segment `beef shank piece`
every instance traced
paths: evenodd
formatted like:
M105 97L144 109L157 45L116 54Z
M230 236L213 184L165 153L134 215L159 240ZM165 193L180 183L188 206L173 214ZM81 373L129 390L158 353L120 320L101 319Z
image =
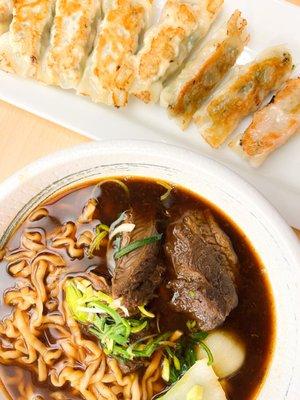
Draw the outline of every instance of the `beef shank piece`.
M238 304L238 299L235 284L237 273L237 258L229 238L220 228L209 210L188 210L182 217L168 225L165 249L173 267L174 279L168 284L173 292L172 303L176 311L189 313L197 322L200 329L207 331L213 329L222 324L228 315Z
M115 298L123 297L123 301L126 306L131 309L137 306L146 304L153 296L155 290L161 282L164 269L163 265L158 262L158 257L160 246L160 240L138 248L124 256L116 260L116 266L112 283L112 293ZM126 214L124 223L132 223L136 225L132 232L127 232L122 234L121 249L133 242L150 237L157 234L155 212L152 208L146 209L140 210L130 209Z
M103 292L107 294L111 295L111 289L105 278L101 276L99 276L93 272L89 271L91 272L86 272L79 275L82 277L88 279L91 283L93 287L94 290Z

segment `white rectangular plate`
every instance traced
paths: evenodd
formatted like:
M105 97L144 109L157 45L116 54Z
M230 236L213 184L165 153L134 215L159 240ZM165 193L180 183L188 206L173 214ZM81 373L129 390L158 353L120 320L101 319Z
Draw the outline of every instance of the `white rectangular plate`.
M254 169L225 146L220 150L214 150L209 147L200 136L195 127L191 126L186 132L182 132L173 121L169 120L165 111L157 105L147 105L132 99L129 106L125 109L115 109L100 105L94 104L86 98L77 96L70 91L65 91L52 87L46 87L33 81L23 79L4 73L0 71L0 98L17 106L78 132L95 139L119 139L124 138L153 140L176 144L206 155L228 166L249 181L269 199L291 225L300 228L300 133L291 139L289 143L272 155L260 169ZM243 64L253 59L258 52L269 46L280 44L286 44L293 53L295 67L294 76L300 75L300 48L299 44L300 8L283 0L225 0L224 11L216 23L220 23L235 9L240 9L248 20L251 39L249 45L239 59L239 63ZM241 132L249 123L250 119L246 119L236 131Z

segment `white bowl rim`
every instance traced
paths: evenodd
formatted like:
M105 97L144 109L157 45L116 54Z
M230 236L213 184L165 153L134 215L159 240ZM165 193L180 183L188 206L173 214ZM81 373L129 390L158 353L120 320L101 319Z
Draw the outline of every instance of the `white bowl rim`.
M202 156L184 148L150 141L130 140L123 140L101 141L84 144L60 151L31 163L0 184L0 232L1 236L5 226L9 221L4 222L6 217L5 209L1 209L2 206L12 193L16 193L20 185L30 181L57 166L99 155L99 160L110 154L124 158L133 163L135 158L141 159L159 160L162 167L167 160L182 165L182 161L189 165L198 166L199 170L206 171L207 175L217 180L222 180L225 187L238 190L242 199L247 205L247 212L259 219L265 230L273 239L273 245L281 247L283 261L291 276L287 277L289 292L285 292L292 298L290 305L291 320L294 319L294 326L290 325L288 333L294 339L290 345L292 349L287 349L287 360L282 361L288 368L286 379L281 378L281 384L285 386L281 391L280 397L273 396L276 392L272 390L272 380L282 375L276 369L280 368L279 360L274 360L268 373L264 384L258 396L258 400L265 400L275 398L279 400L295 400L295 389L300 396L300 388L296 388L297 379L296 375L300 360L298 333L300 329L300 312L295 305L300 304L298 287L299 281L299 272L296 267L300 265L300 258L299 243L294 233L278 213L259 192L234 172L217 162L207 157ZM294 273L294 279L290 278ZM232 216L224 210L227 215ZM274 356L277 351L275 347ZM284 346L283 341L280 346ZM288 346L288 341L284 343Z

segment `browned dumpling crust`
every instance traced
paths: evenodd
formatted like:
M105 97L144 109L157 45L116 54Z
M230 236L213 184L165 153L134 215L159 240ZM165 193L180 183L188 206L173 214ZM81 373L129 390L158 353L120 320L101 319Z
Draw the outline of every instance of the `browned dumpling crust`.
M195 1L183 0L167 0L158 23L152 27L146 32L143 46L136 56L133 60L135 75L134 81L130 90L131 93L146 103L158 101L162 86L163 81L180 67L197 41L206 35L212 23L219 12L224 0L199 0Z
M11 20L12 16L12 11L13 5L12 0L0 0L0 35L5 32L9 29L9 24Z
M244 117L257 111L270 93L279 89L289 77L292 70L292 56L286 47L278 46L266 50L248 65L232 68L248 41L247 22L237 9L225 24L206 42L202 41L221 10L224 0L166 0L159 19L153 24L153 0L0 0L0 70L41 81L46 84L75 90L77 94L88 96L94 102L117 107L127 106L130 94L147 103L155 103L160 100L160 104L168 109L169 115L178 121L182 129L186 129L192 119L203 137L211 147L218 148L226 141ZM229 145L256 166L260 165L268 155L287 141L299 128L299 78L290 81L277 95L272 103L254 115L253 121L247 130ZM227 74L227 78L218 90L217 87Z
M98 25L98 33L94 45L94 49L89 59L85 69L83 78L77 91L82 94L88 95L96 102L100 102L118 107L126 105L128 100L128 85L132 81L133 71L129 69L125 76L121 76L118 72L127 63L128 57L136 52L140 33L147 25L152 5L150 0L115 0L111 2L111 6L107 11L102 22Z
M190 60L187 63L178 76L171 80L164 88L161 94L160 101L162 106L167 107L170 116L176 118L182 129L186 129L190 122L193 115L199 107L234 64L250 38L247 32L247 21L241 17L241 12L236 10L225 25L216 32L212 40L196 49Z
M96 31L96 21L101 14L101 0L56 0L55 15L50 37L50 43L44 57L41 69L40 79L48 84L57 85L67 89L72 88L76 88L82 76L83 71L88 55L91 50Z
M12 21L9 27L9 31L3 34L0 38L0 68L9 72L13 72L23 76L36 78L40 61L42 51L47 42L49 29L52 23L55 0L38 0L34 1L28 0L15 0L13 3L13 16Z
M286 143L296 132L300 130L300 78L296 78L288 81L268 105L255 113L253 117L253 121L244 133L236 138L230 145L233 149L238 150L241 155L249 160L252 166L256 167L262 164L271 153Z
M246 66L241 67L239 72L235 72L232 78L210 99L206 105L199 109L194 116L194 120L200 132L204 138L211 146L216 148L223 144L242 119L252 112L256 111L264 99L269 95L271 91L278 89L291 73L292 69L292 57L288 50L283 46L279 46L274 48L269 49L263 53L252 63Z

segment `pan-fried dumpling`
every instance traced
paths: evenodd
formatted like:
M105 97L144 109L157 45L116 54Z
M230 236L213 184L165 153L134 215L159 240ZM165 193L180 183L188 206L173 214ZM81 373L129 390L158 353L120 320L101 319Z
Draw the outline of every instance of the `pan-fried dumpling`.
M243 50L249 38L247 31L247 21L241 17L241 11L235 11L229 20L214 36L212 40L196 49L189 60L178 76L171 80L162 91L160 99L161 105L168 108L169 115L176 118L184 130L191 121L193 115L205 99L210 95L212 91L220 82L225 75L235 63L237 58Z
M289 80L284 86L276 95L268 105L255 113L251 124L243 134L230 143L230 147L238 151L243 156L248 159L251 164L256 167L262 164L269 155L275 150L284 144L295 133L300 129L300 78Z
M12 0L0 0L0 35L5 32L8 31L12 16L12 9L13 7Z
M105 15L103 21L99 24L97 36L95 40L94 49L87 63L82 80L79 85L78 92L85 95L89 95L93 101L113 105L118 107L126 105L128 98L128 85L131 79L132 70L129 70L129 75L121 77L117 72L127 63L128 57L136 52L140 33L147 26L152 8L151 0L113 0L104 4Z
M216 16L220 10L223 0L167 0L158 23L152 27L146 32L142 48L132 60L135 71L135 78L131 87L130 92L145 102L154 102L158 101L163 82L169 76L174 73L186 58L197 41L205 36Z
M101 0L57 0L55 10L55 15L51 31L50 39L50 43L43 58L39 79L48 84L57 85L67 89L76 88L80 81L87 58L91 50L96 31L96 22L101 13Z
M194 114L194 120L200 132L207 142L213 147L217 148L225 141L237 126L241 120L249 114L257 110L261 103L272 90L278 89L291 73L292 67L292 58L288 50L282 46L270 48L262 53L254 62L239 68L239 71L234 71L233 77L231 77L217 93L213 95L211 99Z
M13 18L9 27L9 31L3 34L0 38L0 68L9 72L13 72L23 76L32 77L36 77L37 72L42 53L47 43L50 27L52 22L55 0L19 0L13 2Z

